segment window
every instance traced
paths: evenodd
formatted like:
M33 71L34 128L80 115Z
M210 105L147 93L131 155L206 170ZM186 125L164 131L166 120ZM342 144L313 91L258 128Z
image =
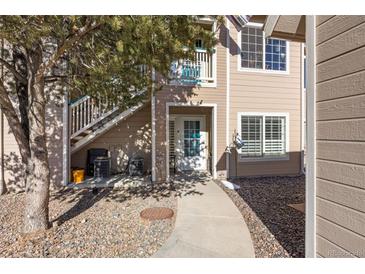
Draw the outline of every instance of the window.
M238 117L239 119L239 130L240 136L244 144L239 152L240 156L240 159L245 159L260 158L264 159L271 158L276 158L286 156L287 152L288 138L288 114L284 113L239 113Z
M242 149L242 155L249 157L255 156L262 156L262 117L258 116L242 116L241 121L241 138L244 142L245 145Z
M260 69L264 68L263 67L263 32L257 28L252 28L246 27L242 30L241 51L241 67Z
M197 39L195 43L195 47L198 49L203 49L203 43L202 39Z
M261 29L254 27L244 27L241 32L241 68L259 69L269 71L287 71L287 41L279 39L268 38L264 39L264 33Z
M266 39L265 62L265 68L268 70L274 70L285 71L286 69L286 41L282 40L274 39Z
M184 121L184 157L189 157L200 156L200 121Z
M286 153L285 144L285 117L279 116L265 116L265 151L266 155L281 155Z

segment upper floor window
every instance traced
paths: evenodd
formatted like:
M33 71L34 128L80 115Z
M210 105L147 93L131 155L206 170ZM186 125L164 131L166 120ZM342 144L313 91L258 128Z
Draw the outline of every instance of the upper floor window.
M195 45L196 49L205 49L203 47L203 43L202 39L198 39L195 41Z
M264 39L264 34L262 30L258 28L254 27L244 27L241 32L241 68L256 69L272 71L287 71L287 41L279 39L268 38Z

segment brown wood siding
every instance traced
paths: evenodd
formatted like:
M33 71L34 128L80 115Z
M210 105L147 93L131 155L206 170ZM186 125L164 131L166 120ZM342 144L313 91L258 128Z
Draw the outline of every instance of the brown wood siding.
M251 72L239 71L238 66L239 48L238 31L231 23L230 34L231 47L230 52L230 115L229 119L230 131L230 139L232 139L235 131L237 131L237 112L282 112L289 113L289 160L281 161L270 161L242 162L238 161L238 156L235 152L231 154L230 161L230 173L231 177L240 176L285 175L291 175L300 173L301 159L301 93L301 50L300 43L292 42L289 43L289 74L284 74L265 72Z
M317 16L317 105L317 123L316 127L317 145L317 178L316 182L317 196L316 216L317 224L317 253L322 257L365 257L365 152L365 72L365 16L333 16L325 19Z
M86 168L87 156L87 151L92 148L104 148L110 150L112 161L112 172L116 173L124 171L128 161L128 159L134 156L143 156L145 163L145 172L150 172L151 168L151 109L149 103L147 105L122 122L118 123L108 131L80 150L74 153L71 157L71 167L77 167Z

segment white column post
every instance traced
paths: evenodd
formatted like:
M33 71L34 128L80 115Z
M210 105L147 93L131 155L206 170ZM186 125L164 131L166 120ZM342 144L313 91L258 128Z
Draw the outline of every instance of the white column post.
M5 184L4 180L4 117L3 112L0 108L0 185ZM3 54L4 44L4 39L1 39L1 43L2 55L3 58L4 52ZM4 72L3 65L1 65L1 72L0 77L3 78L4 76Z
M2 110L0 108L0 185L4 184L4 119Z
M316 29L316 16L306 16L306 40L307 62L307 73L306 105L307 117L306 121L307 129L307 156L306 179L306 189L305 234L305 256L308 258L316 257Z
M152 134L151 138L152 144L151 143L152 149L152 174L152 181L155 182L156 180L156 119L155 114L156 116L155 103L154 86L154 82L152 85L151 108L151 126ZM155 71L156 70L152 69L152 81L155 81Z
M226 16L226 26L227 30L226 45L226 178L228 179L230 176L229 172L230 168L230 153L229 149L230 145L230 34L229 36L230 30L229 32L230 24L229 20Z
M63 93L64 91L63 100L63 133L62 131L63 137L63 180L62 184L66 186L69 182L70 162L70 137L69 139L70 134L69 129L70 131L69 120L70 122L69 112L68 97L68 93L67 89L63 86Z

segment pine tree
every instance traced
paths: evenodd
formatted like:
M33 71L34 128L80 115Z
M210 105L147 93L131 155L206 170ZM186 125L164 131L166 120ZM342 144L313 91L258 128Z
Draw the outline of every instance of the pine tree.
M216 42L214 34L197 23L197 17L191 16L0 16L0 38L3 43L0 58L0 64L4 73L0 81L0 107L6 118L18 145L25 172L25 195L24 232L31 232L49 228L48 208L49 200L50 172L47 147L46 108L49 96L47 86L49 81L60 80L66 87L71 96L88 94L98 98L102 97L119 104L122 109L132 106L151 95L153 82L151 76L152 70L157 71L161 79L167 79L172 61L184 58L192 58L196 39L202 39L207 48L211 49ZM141 90L146 90L149 92L135 93Z

